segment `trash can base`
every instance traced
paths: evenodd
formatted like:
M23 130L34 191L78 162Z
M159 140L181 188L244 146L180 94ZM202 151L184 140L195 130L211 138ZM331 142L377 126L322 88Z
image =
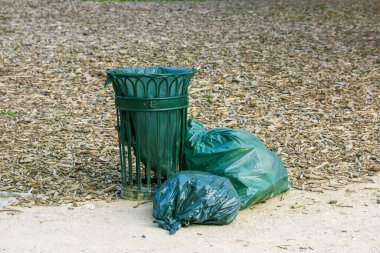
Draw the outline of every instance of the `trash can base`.
M126 187L121 189L121 198L123 199L132 200L136 200L140 201L141 200L153 200L154 192L154 190L152 189L143 188L139 190L138 189L134 189L129 187Z

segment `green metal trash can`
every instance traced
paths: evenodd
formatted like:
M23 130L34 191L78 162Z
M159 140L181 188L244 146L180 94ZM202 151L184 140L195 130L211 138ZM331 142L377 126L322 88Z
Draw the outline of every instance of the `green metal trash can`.
M174 174L180 169L184 169L184 137L186 128L188 99L188 88L191 78L197 72L195 68L161 67L127 67L108 70L105 86L112 83L115 94L115 102L117 113L117 127L119 142L121 181L121 194L122 198L137 200L152 199L155 189L170 176Z

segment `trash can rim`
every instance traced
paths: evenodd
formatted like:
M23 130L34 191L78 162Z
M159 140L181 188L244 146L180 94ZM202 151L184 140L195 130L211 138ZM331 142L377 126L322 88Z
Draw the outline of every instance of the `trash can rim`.
M107 73L113 75L117 77L152 77L161 78L172 77L176 77L184 75L193 75L197 72L197 68L186 67L164 66L147 66L143 67L139 66L136 66L132 67L124 67L112 69L108 70ZM154 70L163 70L167 73L146 73L147 70L147 72L151 71ZM173 70L172 74L169 70Z

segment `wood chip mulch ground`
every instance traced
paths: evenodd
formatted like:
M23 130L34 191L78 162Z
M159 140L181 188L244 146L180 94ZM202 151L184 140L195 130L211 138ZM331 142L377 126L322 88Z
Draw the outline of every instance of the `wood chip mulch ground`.
M215 1L193 2L125 3L35 0L1 0L0 17L0 191L33 193L33 197L18 201L14 205L55 205L93 200L111 200L117 198L120 176L118 170L118 150L113 93L112 88L103 88L106 69L124 66L169 65L195 67L200 70L191 82L190 115L210 127L244 128L254 133L282 158L289 172L292 186L299 189L314 191L334 190L352 182L368 182L380 168L380 4L377 0L294 1Z

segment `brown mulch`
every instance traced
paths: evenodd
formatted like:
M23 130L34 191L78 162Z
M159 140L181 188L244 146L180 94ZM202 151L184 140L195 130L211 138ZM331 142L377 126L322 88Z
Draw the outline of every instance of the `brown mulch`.
M380 2L375 0L361 1L294 1L220 1L153 3L103 3L74 1L0 0L0 191L31 192L34 196L15 205L53 205L99 199L110 200L117 198L119 178L117 134L115 128L115 114L112 88L102 88L106 69L123 66L169 65L198 67L199 71L191 83L190 115L210 127L224 127L244 128L258 135L269 147L280 155L289 171L291 184L296 188L314 191L334 190L350 182L371 181L371 176L380 169Z

